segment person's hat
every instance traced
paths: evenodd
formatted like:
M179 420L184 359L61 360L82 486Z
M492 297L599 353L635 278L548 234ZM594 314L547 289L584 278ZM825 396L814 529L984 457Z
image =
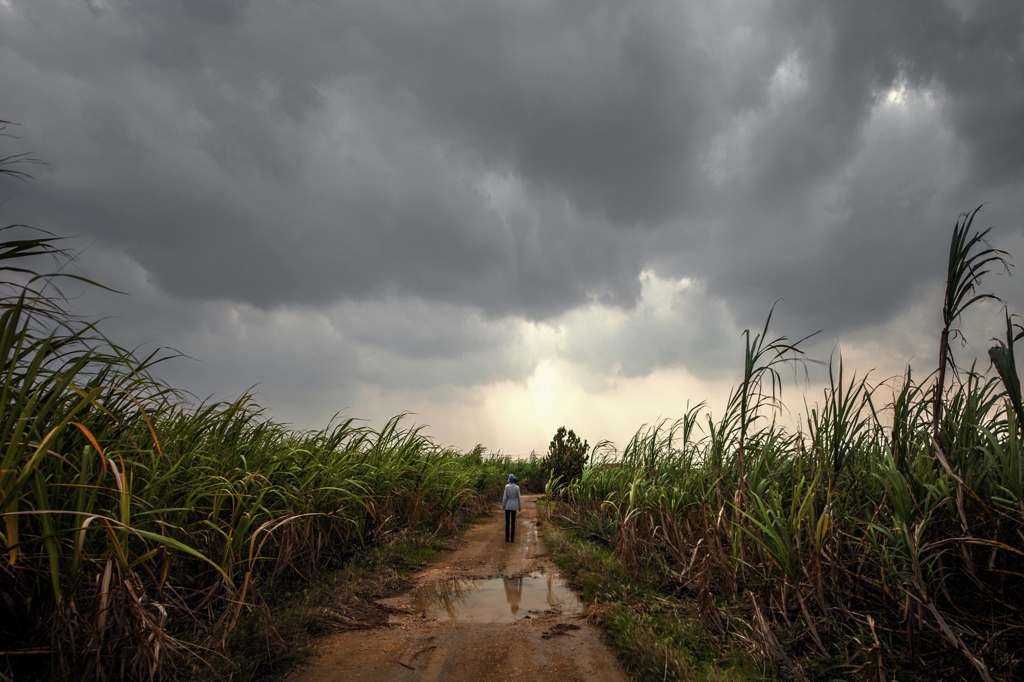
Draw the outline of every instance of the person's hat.
M508 481L509 483L513 483L517 480L514 474L509 474Z

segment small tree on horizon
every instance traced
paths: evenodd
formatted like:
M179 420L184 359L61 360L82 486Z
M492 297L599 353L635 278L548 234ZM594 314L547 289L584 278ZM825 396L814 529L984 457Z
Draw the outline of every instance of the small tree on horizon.
M562 488L581 477L583 469L588 460L589 445L586 440L581 441L572 429L568 430L562 425L557 431L549 446L547 455L542 463L542 470L546 479L550 480L560 477L558 488Z

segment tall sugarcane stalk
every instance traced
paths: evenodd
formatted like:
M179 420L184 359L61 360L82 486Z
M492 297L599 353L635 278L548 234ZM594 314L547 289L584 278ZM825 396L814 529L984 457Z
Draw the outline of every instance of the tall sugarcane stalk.
M993 293L975 293L982 277L990 272L991 264L996 263L1008 268L1005 258L1008 254L1004 251L990 246L985 240L986 235L991 231L991 227L967 237L975 218L982 209L983 205L965 213L961 213L954 227L949 253L943 311L943 325L940 336L937 376L933 393L932 416L933 437L938 441L939 437L945 379L948 366L956 367L951 351L950 340L961 333L953 326L968 307L981 300L988 299L1000 300Z
M1015 343L1024 337L1024 326L1014 322L1010 314L1006 311L1005 315L1006 329L1006 341L995 339L997 345L990 348L988 352L990 359L1004 386L1010 408L1014 411L1022 440L1024 438L1024 400L1022 396L1021 384L1016 365L1014 349Z

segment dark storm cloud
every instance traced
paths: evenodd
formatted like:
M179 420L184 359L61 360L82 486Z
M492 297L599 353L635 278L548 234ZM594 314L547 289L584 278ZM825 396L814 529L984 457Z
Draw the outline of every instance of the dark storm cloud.
M54 170L18 193L18 209L38 224L122 250L143 265L166 293L193 299L230 299L262 307L409 296L479 308L486 315L553 316L593 299L627 307L639 300L638 274L646 267L706 281L708 295L726 300L743 324L756 324L776 298L802 326L835 327L877 323L896 313L941 274L944 245L956 213L990 199L989 222L1018 233L1024 146L1024 45L1020 2L711 2L703 5L655 0L577 2L443 0L274 3L237 1L164 3L95 0L82 4L34 0L0 8L0 88L5 93L2 116L23 121L23 137ZM888 92L907 92L906 113L885 113Z
M393 65L381 54L401 46L416 14L389 23L387 6L303 7L276 17L274 7L233 4L226 10L116 4L77 16L88 28L42 50L33 39L28 14L42 22L50 11L71 25L68 5L20 5L10 37L19 58L25 97L17 103L28 132L65 131L47 147L58 177L24 190L38 219L128 249L171 293L195 298L226 297L267 305L294 302L324 303L345 296L372 296L392 291L476 305L493 312L554 313L597 295L625 303L635 296L639 251L607 222L582 218L557 187L537 190L529 201L500 212L488 206L475 179L487 173L521 173L514 163L496 157L481 161L479 152L423 124L422 105L401 81L406 65L423 61L423 54L409 54ZM83 88L53 81L42 93L66 102L56 110L37 111L42 97L30 87L39 70L57 68ZM360 22L393 30L373 43L360 35ZM417 84L424 74L404 74ZM465 69L475 60L463 55Z
M522 338L513 320L486 320L468 308L413 299L344 302L321 308L293 307L268 311L227 301L190 301L170 296L151 285L144 270L122 254L95 247L81 253L78 264L83 272L132 295L123 296L73 283L63 286L77 310L88 310L102 318L101 327L107 336L145 356L162 348L165 355L180 349L190 357L173 359L160 365L159 375L176 387L185 388L198 398L231 399L254 386L261 404L276 406L283 417L320 426L337 411L360 406L360 391L402 391L407 398L441 400L493 381L524 381L532 373L537 360L519 348ZM396 411L411 407L405 402L389 409ZM359 409L359 417L372 416Z
M785 113L761 125L750 152L749 193L734 210L725 245L747 241L748 247L712 260L714 270L705 271L713 292L728 296L750 318L781 296L806 324L837 328L880 322L907 305L926 283L941 282L950 231L958 213L991 201L980 220L1005 234L1022 232L1020 189L1024 176L1024 128L1011 122L1024 120L1024 11L1017 2L929 3L809 3L788 8L794 48L802 67L806 90ZM892 89L906 89L912 112L879 112L879 105ZM835 195L824 210L820 203L831 193Z

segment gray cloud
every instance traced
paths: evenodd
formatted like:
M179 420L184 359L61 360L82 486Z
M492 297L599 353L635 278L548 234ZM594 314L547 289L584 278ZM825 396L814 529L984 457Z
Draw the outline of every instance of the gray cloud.
M692 281L676 282L659 278L652 271L642 274L643 289L641 299L634 308L616 313L605 307L577 310L562 317L559 321L565 335L561 356L600 377L611 376L629 378L648 375L661 367L685 366L700 378L721 378L730 376L743 352L739 332L724 301L709 298L700 283Z
M734 323L757 326L777 298L782 322L802 331L877 326L901 313L941 278L946 239L958 212L990 200L984 219L1013 243L1020 238L1024 157L1024 14L1013 0L965 3L727 2L520 2L363 0L283 4L236 1L163 3L105 0L77 3L14 0L0 9L0 92L5 93L2 117L22 121L22 142L52 165L33 184L13 189L18 218L126 255L143 268L161 295L195 304L251 306L261 316L294 309L330 311L349 304L410 307L377 323L368 312L348 328L352 367L367 357L367 380L405 362L437 363L411 383L490 381L523 375L507 340L494 337L506 319L552 319L594 301L630 310L641 301L641 271L693 278L706 286L702 323L717 339ZM637 374L677 363L706 371L722 361L711 346L672 323L636 328L636 336L574 346L577 360Z
M1024 116L1024 13L1010 3L974 3L962 11L950 4L794 4L789 8L792 44L789 96L769 97L739 118L733 135L748 135L740 177L725 188L731 196L715 204L714 256L681 254L685 269L707 276L711 292L727 297L744 320L758 317L777 298L783 298L804 324L837 329L880 323L910 304L927 284L941 283L949 234L958 213L990 201L982 220L997 227L996 234L1021 234L1021 169L1024 165L1024 144L1017 144L1021 129L1008 123ZM906 102L885 107L895 89ZM786 74L782 69L773 76L776 87Z
M187 389L198 398L230 399L255 386L261 404L276 406L281 416L306 426L321 424L337 412L347 410L361 417L387 418L389 414L366 414L361 403L366 392L400 392L410 400L466 400L477 385L503 381L524 382L534 370L537 360L522 349L521 331L514 320L487 320L469 308L406 298L342 302L326 307L294 307L266 310L228 301L195 302L170 296L154 286L148 273L126 255L94 246L81 253L77 263L80 273L132 294L123 296L73 283L63 285L75 308L102 317L101 328L110 339L144 356L163 347L165 355L177 349L190 357L172 359L162 365L157 373L173 386ZM409 408L408 404L389 409L394 412Z

